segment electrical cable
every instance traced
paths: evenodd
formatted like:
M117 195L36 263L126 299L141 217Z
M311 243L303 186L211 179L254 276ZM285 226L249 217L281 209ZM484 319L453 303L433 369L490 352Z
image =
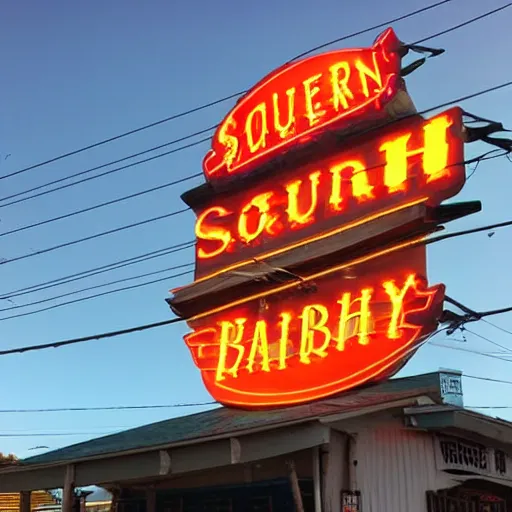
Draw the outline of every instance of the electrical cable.
M245 90L240 92L234 93L213 101L173 115L117 135L57 156L50 159L18 170L0 177L0 179L8 178L49 164L63 159L106 144L125 137L151 128L189 115L196 112L206 109L243 95L249 91ZM374 30L409 18L451 2L452 0L443 0L434 4L405 14L379 24L327 42L299 55L291 60L295 60L325 47L363 34Z
M201 140L165 153L137 162L82 180L40 193L1 205L0 207L12 205L72 186L116 172L146 162L207 142L211 138L206 138ZM164 144L143 151L103 165L45 184L39 186L13 195L0 198L0 201L19 196L34 190L40 189L51 184L60 182L76 176L120 162L152 151L165 146L179 142L211 130L217 127L218 125L213 126ZM416 44L441 36L489 16L511 6L512 3L510 3L476 17L470 19L462 23L413 43ZM361 32L335 40L337 42L361 33ZM445 0L435 5L440 5L452 0ZM414 13L422 12L429 8L424 8ZM315 48L311 51L315 51L323 46ZM428 112L424 110L421 114ZM334 41L328 44L333 44ZM191 177L186 177L185 180ZM8 177L9 175L3 176Z
M496 379L484 377L463 374L462 377L478 380L487 381L497 383L512 384L512 381L504 380L500 379Z
M507 347L496 342L482 335L464 327L464 331L468 332L477 337L493 345L498 347L507 352L512 353L512 349L509 347Z
M23 304L11 306L7 308L0 308L0 312L9 311L26 307L56 300L62 298L79 294L88 291L109 286L120 283L160 274L174 270L185 268L194 265L194 263L186 263L184 264L176 265L159 270L133 276L127 277L88 287L43 299L38 300ZM171 278L178 277L193 273L193 269L189 271L180 273L167 277Z
M210 138L205 138L200 140L155 156L151 157L135 162L92 176L48 190L22 198L0 205L1 208L17 204L58 191L108 175L154 160L198 145L206 142L210 140ZM186 176L177 181L177 184L202 175L202 173ZM20 195L24 193L24 192L17 194Z
M485 319L482 319L482 321L495 328L505 333L512 335L512 331L506 329L491 322Z
M165 281L186 275L192 274L195 271L192 270L175 274L133 285L122 287L88 296L56 304L28 312L15 314L4 318L0 318L0 321L23 317L59 308L68 305L78 303L97 298L125 291L136 289ZM59 297L52 297L52 298L39 301L39 303L46 302ZM60 295L62 297L75 294L80 292L72 292L72 293ZM13 307L8 309L13 309L17 306ZM94 289L98 287L90 287Z
M137 197L164 189L189 180L197 177L201 177L203 173L196 173L196 174L177 180L124 196L79 210L76 210L69 213L48 219L16 228L5 232L0 232L0 237L6 236L37 227L58 221L98 209L104 207L119 203Z
M30 293L33 293L90 277L103 273L108 272L146 261L178 252L191 248L196 244L194 240L153 251L141 255L118 261L98 267L41 283L12 291L0 295L0 300L7 300Z
M206 402L184 403L160 404L136 405L101 406L85 407L73 407L51 408L18 409L0 409L0 414L9 413L44 413L67 412L78 412L101 411L135 410L159 409L206 406L219 404L215 401L208 401Z
M169 325L188 320L184 318L174 318L169 320L133 327L117 331L115 331L61 341L52 342L44 344L27 346L4 350L0 350L0 356L21 353L49 348L55 348L80 343L114 337ZM496 229L496 226L512 225L512 221L508 221L497 224L461 231L427 240L421 242L413 245L426 245L447 239L479 232L489 229ZM505 312L512 311L512 306L498 310L494 310L478 313L480 318L500 314ZM512 360L486 354L483 355L512 362ZM446 348L457 349L457 347L452 347L444 345L438 345ZM76 299L73 303L82 301L91 297L80 299ZM2 318L1 320L8 320L17 316ZM107 293L116 293L115 289ZM34 314L39 311L29 313ZM465 351L467 349L459 349ZM441 330L448 330L446 328Z
M20 308L25 307L75 294L116 283L135 279L162 272L164 271L151 272L153 273L139 275L104 284L78 290L65 294L56 296L39 301L35 301L27 304L17 305L8 308L0 309L0 311L7 311ZM34 286L25 288L14 292L7 293L0 296L0 300L11 299L17 296L40 291L54 286L51 285L38 288L38 284ZM114 270L126 265L119 265L114 268L110 268L92 273L80 273L78 278L73 278L76 274L71 276L73 279L61 281L66 278L61 278L57 280L50 281L51 284L57 282L56 286L104 272ZM473 158L468 161L472 161L484 159L496 158L502 156L500 154L492 156L487 156L494 151ZM149 259L165 255L167 253L161 253L162 254L153 255L145 259ZM188 244L194 244L193 240L192 242L186 242L182 245L187 245L186 249L191 246ZM375 167L366 169L366 171L380 167L378 166L373 166ZM132 262L128 264L137 263L144 260ZM193 265L193 262L191 262L184 265ZM456 163L452 165L461 165L461 163ZM176 248L171 246L171 250ZM155 252L160 253L160 250ZM86 275L80 275L81 274L88 274ZM109 268L112 265L108 265Z
M172 217L191 210L188 207L183 209L179 210L155 217L154 217L105 231L97 233L96 234L66 242L43 249L28 253L9 259L0 262L0 266L3 265L48 253L60 249L78 244L105 236L110 235L129 229Z

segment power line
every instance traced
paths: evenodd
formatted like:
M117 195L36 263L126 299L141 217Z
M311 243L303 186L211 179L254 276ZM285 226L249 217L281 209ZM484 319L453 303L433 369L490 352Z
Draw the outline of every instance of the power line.
M193 270L170 275L160 278L133 285L123 287L99 293L93 295L72 300L49 306L32 311L11 315L0 319L2 321L23 317L59 308L68 305L78 303L105 296L125 291L136 289L165 281L193 273ZM61 297L83 292L83 290L62 295ZM40 303L55 299L59 297L52 297L52 298L39 301Z
M484 377L483 377L464 374L462 376L467 378L485 381L493 382L497 383L512 384L512 381L504 380L500 379L496 379Z
M413 45L416 45L449 33L469 25L475 22L497 13L511 6L512 6L512 3L509 3L490 11L488 11L478 16L444 30L437 33L414 42Z
M57 283L39 287L38 285L24 288L14 292L7 293L0 297L0 300L5 299L11 299L18 296L43 290L88 277L97 274L117 269L127 265L119 265L114 268L103 269L93 273L87 272L79 273L77 277L71 276L72 278L67 280L59 279L51 281L49 283ZM86 288L60 295L26 304L12 306L8 308L0 309L0 311L7 311L41 303L90 290L120 282L136 279L164 272L162 271L150 272L152 273L138 275L112 282ZM45 308L31 312L4 318L5 319L15 318L19 316L29 315L71 303L74 303L78 301L73 301L53 306L50 308ZM502 156L501 154L490 156L486 153L478 157L472 158L471 161L495 158ZM160 253L160 251L155 251L159 254L149 256L143 260L135 261L131 261L127 264L139 263L141 261L162 256L168 253ZM88 300L104 294L99 294L84 298L84 300ZM379 168L381 166L376 166L366 169L366 171ZM171 246L172 252L176 252L176 247ZM185 242L183 245L193 244L193 242ZM192 265L194 262L190 262L185 265ZM452 165L460 165L460 162ZM123 291L123 288L116 291ZM112 264L107 266L111 268Z
M51 288L97 275L103 273L108 272L171 254L193 247L196 241L190 241L146 253L141 255L118 261L98 267L41 283L9 292L0 295L0 300L5 300Z
M491 322L485 319L482 319L482 321L495 328L505 333L512 335L512 331L506 329Z
M209 141L209 137L162 154L146 159L97 175L82 180L23 198L1 205L0 207L13 205L79 184L94 179L159 158L203 143ZM218 125L210 127L159 146L154 147L149 149L100 166L77 173L73 175L38 186L4 198L0 198L0 201L19 196L29 192L35 190L66 180L72 177L87 173L104 167L157 149L195 136L204 133L217 127ZM423 42L448 33L468 25L502 10L508 7L512 4L506 4L506 5L473 18L436 34L427 37L415 43ZM327 44L327 45L361 34L357 33L338 39ZM423 12L425 9L414 12L416 13ZM422 114L434 109L430 109L419 114ZM445 1L435 5L440 5L447 2ZM316 51L318 47L311 51Z
M43 299L38 300L23 304L16 305L5 308L0 308L0 312L9 311L56 300L62 298L75 295L96 289L111 286L111 285L129 281L160 274L174 270L190 267L194 263L186 263L184 264L176 265L159 270L133 276L127 277L88 287ZM171 278L178 277L192 273L194 271L189 271L170 276L168 277Z
M162 124L178 119L238 97L249 91L245 90L240 92L234 93L213 101L173 115L145 125L83 147L57 156L50 159L18 170L0 177L2 179L18 175L27 171L38 168L63 159L106 144ZM393 23L398 22L449 3L454 0L443 0L429 6L410 12L406 14L386 21L379 24L327 42L297 56L292 61L310 54L322 48L366 33Z
M126 329L77 338L37 345L21 347L0 351L0 356L39 350L50 348L54 348L96 340L104 339L160 327L187 320L183 318L174 318L169 320L134 327ZM495 229L499 226L512 225L512 221L508 221L497 224L479 227L472 230L466 230L446 235L436 237L428 240L424 240L414 245L426 245L447 239L479 232L486 230ZM512 306L498 310L494 310L478 313L481 318L488 316L500 314L504 312L512 311ZM456 347L452 347L444 345L434 345L446 348L457 349L465 351L474 352ZM483 355L512 362L512 360L507 359L482 353Z
M67 412L109 411L126 410L136 410L159 409L175 408L194 407L214 405L218 405L218 402L214 401L209 401L207 402L185 403L157 404L139 405L100 406L84 407L43 408L25 409L0 409L0 414L5 413L44 413Z
M512 353L512 349L509 347L507 347L496 342L482 335L464 327L464 331L468 332L481 339L508 352Z
M69 213L27 225L4 232L0 233L0 237L9 235L58 221L95 210L104 207L119 203L137 197L164 189L197 177L201 177L203 173L198 173L170 182L134 193L112 200L108 201L79 210L76 210Z
M5 265L14 262L51 252L60 249L95 239L108 235L110 235L129 229L175 216L189 211L189 207L179 210L155 217L147 219L130 224L121 226L116 228L101 232L85 237L66 242L46 248L5 260L0 262L0 265Z
M16 228L0 233L0 237L6 236L65 219L111 205L150 193L152 193L197 177L202 176L202 173L197 173L190 176L141 191L95 205L78 210L73 211L66 214ZM503 153L491 156L489 154L501 150L497 149L492 151L471 159L453 164L454 166L487 160L504 156ZM377 170L383 167L379 164L371 167L366 168L358 172L367 172L371 170Z
M200 140L160 154L135 162L92 176L48 190L22 198L0 205L1 208L17 204L39 197L61 190L108 175L160 158L201 144L210 140L210 138L205 138ZM176 183L180 183L202 175L201 173L184 177ZM62 181L69 178L68 177L56 181ZM43 187L48 185L43 185L40 187L35 187L35 189ZM17 194L18 195L22 195L27 191Z

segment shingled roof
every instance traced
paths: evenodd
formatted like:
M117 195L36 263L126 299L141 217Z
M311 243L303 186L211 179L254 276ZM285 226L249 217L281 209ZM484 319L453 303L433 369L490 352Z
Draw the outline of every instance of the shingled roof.
M428 395L437 403L441 403L440 373L436 372L417 376L391 380L362 388L334 397L309 404L282 409L259 411L251 411L222 407L195 414L173 418L73 445L22 460L22 465L49 464L80 460L111 454L115 455L136 450L162 448L185 442L201 441L214 436L222 436L257 429L264 429L309 421L315 418L352 410L357 410L376 405L415 396Z

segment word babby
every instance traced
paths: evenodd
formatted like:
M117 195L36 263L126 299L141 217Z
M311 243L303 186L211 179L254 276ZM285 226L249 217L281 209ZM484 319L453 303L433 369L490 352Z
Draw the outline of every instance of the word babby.
M352 387L357 384L384 373L413 349L418 338L430 330L437 320L444 295L444 286L427 287L426 281L413 273L401 279L386 279L377 286L367 286L356 291L340 291L331 281L315 294L314 302L301 296L284 301L278 298L264 306L258 304L224 313L206 321L191 324L195 331L184 338L211 394L224 403L257 406L295 403L318 398Z

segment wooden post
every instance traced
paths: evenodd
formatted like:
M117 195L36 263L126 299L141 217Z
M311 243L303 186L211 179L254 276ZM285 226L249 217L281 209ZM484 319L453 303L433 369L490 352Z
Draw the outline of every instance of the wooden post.
M71 465L66 466L66 471L63 490L62 499L62 512L72 512L74 500L74 495L75 469L74 465L70 464Z
M296 512L304 512L303 502L302 499L302 495L300 489L298 478L295 468L295 464L293 460L288 461L289 473L289 477L293 496L295 504L295 508Z
M155 489L151 488L150 488L146 490L146 512L156 512L156 493Z
M31 512L31 491L22 491L20 494L20 504L19 508L20 512Z

